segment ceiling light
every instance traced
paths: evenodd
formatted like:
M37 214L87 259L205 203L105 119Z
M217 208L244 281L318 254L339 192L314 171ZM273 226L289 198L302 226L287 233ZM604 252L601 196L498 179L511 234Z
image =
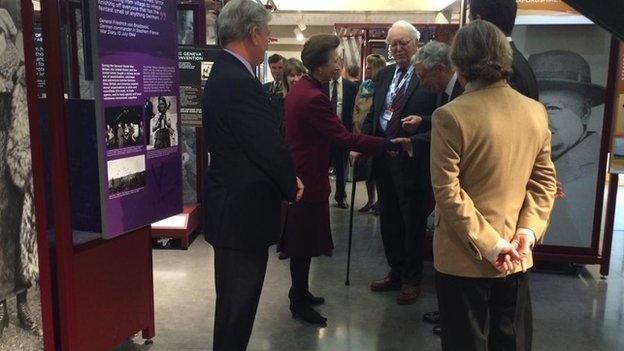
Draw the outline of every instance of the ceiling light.
M295 38L296 36L297 41L304 41L305 39L305 38L300 28L298 27L297 26L294 30Z

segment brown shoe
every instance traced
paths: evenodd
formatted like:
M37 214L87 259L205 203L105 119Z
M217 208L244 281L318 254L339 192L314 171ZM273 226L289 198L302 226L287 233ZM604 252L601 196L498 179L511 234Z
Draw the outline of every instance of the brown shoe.
M401 290L401 281L387 277L382 279L374 281L370 284L370 289L375 292L396 291Z
M408 305L414 303L420 295L420 286L415 286L404 284L401 289L401 291L397 299L397 303L401 305Z

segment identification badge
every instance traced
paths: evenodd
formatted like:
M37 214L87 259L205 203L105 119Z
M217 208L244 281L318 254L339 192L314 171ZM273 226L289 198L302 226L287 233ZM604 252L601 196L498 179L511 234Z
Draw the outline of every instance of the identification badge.
M391 109L386 109L384 112L383 119L389 121L391 120L394 111Z

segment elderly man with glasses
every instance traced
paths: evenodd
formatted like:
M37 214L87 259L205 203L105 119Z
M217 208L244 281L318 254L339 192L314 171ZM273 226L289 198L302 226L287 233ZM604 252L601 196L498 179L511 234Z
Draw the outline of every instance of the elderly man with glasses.
M374 291L386 291L401 290L396 303L404 305L414 303L419 296L423 267L423 250L427 216L432 210L432 194L429 170L429 146L422 144L416 151L413 158L406 152L378 156L373 161L373 178L377 183L379 196L381 233L387 260L391 270L385 278L372 282L370 288ZM410 115L424 116L431 115L436 106L437 94L426 91L410 62L417 51L420 34L414 26L405 21L398 21L390 28L386 39L395 62L380 71L376 80L376 89L373 99L373 105L363 124L362 133L390 138L411 136L402 127L402 120ZM360 155L352 154L352 161Z

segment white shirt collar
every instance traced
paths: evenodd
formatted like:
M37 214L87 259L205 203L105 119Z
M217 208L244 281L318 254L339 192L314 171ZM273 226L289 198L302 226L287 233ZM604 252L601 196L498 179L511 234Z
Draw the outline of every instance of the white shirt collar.
M341 75L339 78L335 80L333 78L330 82L330 85L333 84L334 81L337 81L339 86L340 85L341 85L343 77Z
M512 37L506 37L509 42L512 42L513 41Z
M448 96L449 98L449 100L452 95L454 88L458 78L457 72L455 72L447 85L446 90L445 88L445 92Z

